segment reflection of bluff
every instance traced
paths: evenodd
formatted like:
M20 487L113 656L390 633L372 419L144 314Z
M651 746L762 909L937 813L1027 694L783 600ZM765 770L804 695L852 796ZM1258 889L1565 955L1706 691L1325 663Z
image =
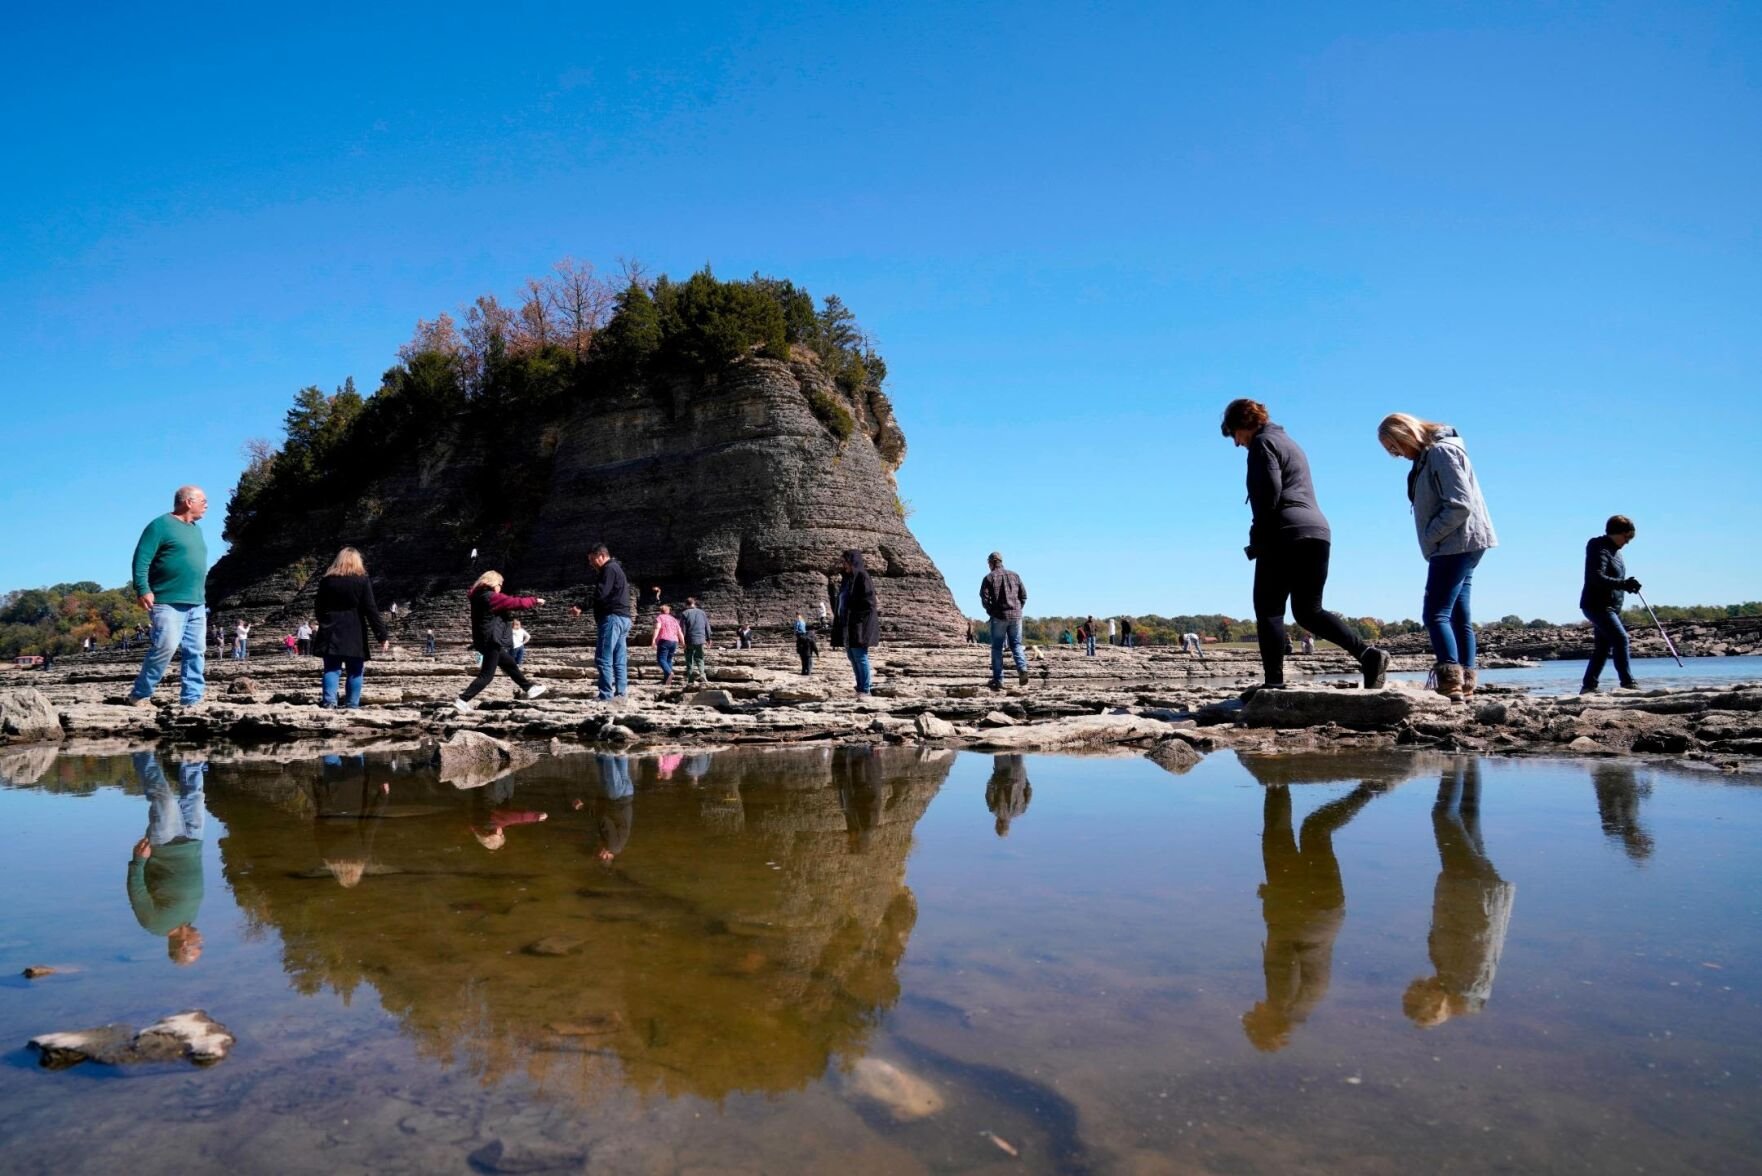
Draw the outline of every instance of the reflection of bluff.
M210 783L210 806L229 828L222 849L226 872L244 910L282 936L286 968L302 991L329 986L347 994L365 981L427 1053L465 1061L488 1076L523 1068L548 1083L703 1094L792 1089L819 1077L836 1054L862 1052L870 1027L898 995L896 970L917 913L903 878L913 827L946 775L949 757L857 748L789 756L723 756L665 783L654 760L631 761L636 794L630 842L610 867L597 862L593 803L600 777L591 757L547 761L517 776L514 804L551 814L489 854L471 837L465 800L422 779L392 776L389 800L357 885L339 886L309 836L298 836L287 798L265 805L266 790L230 788L224 772Z
M228 509L227 533L235 546L210 574L210 600L223 611L273 619L305 614L320 570L343 541L363 549L383 600L439 598L442 622L478 569L500 567L515 588L563 601L578 599L590 543L606 541L638 587L661 586L669 599L700 595L716 622L781 623L825 598L827 577L845 547L864 550L883 596L884 637L927 641L961 634L962 618L941 576L907 528L893 476L905 456L905 440L878 378L884 367L845 318L831 324L785 282L722 283L700 274L689 282L626 290L621 309L577 359L565 348L521 335L521 319L499 320L494 306L461 335L430 323L375 395L303 393L289 416L289 442L248 469ZM637 311L658 318L641 337Z

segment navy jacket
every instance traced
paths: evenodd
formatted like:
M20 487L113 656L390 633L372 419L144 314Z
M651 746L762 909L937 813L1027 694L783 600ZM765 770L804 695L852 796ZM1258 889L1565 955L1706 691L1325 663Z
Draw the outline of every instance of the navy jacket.
M618 560L610 558L598 571L593 588L592 611L596 621L602 621L609 616L616 615L629 617L633 615L628 580Z
M1318 506L1306 454L1278 424L1268 423L1258 432L1248 446L1247 479L1248 500L1253 512L1249 546L1253 555L1279 544L1302 539L1332 540L1330 526Z
M1579 604L1582 610L1601 610L1612 609L1620 613L1625 603L1625 586L1628 576L1621 553L1606 534L1589 540L1586 547L1584 583Z

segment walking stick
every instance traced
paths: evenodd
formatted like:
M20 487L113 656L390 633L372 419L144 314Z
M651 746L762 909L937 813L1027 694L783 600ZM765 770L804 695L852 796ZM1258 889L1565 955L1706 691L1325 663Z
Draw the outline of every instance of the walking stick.
M1646 600L1642 593L1636 592L1661 635L1667 648L1679 667L1683 667L1685 663L1650 605Z

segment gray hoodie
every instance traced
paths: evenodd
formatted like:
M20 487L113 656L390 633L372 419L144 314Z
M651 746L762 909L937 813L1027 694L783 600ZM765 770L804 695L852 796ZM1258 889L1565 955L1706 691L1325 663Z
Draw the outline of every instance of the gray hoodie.
M1416 460L1409 476L1409 491L1419 544L1425 558L1489 550L1498 545L1495 531L1462 439L1454 428L1442 430Z

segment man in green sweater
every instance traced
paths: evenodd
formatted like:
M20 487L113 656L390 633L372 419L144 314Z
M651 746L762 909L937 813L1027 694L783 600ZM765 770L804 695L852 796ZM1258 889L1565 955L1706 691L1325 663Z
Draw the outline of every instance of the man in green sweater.
M180 703L191 706L201 700L205 690L205 652L206 630L205 585L207 566L206 544L197 523L205 514L208 500L200 487L182 486L175 493L173 511L154 519L144 530L135 549L132 566L132 588L151 619L151 637L148 651L128 699L130 705L146 706L175 654L181 650Z

